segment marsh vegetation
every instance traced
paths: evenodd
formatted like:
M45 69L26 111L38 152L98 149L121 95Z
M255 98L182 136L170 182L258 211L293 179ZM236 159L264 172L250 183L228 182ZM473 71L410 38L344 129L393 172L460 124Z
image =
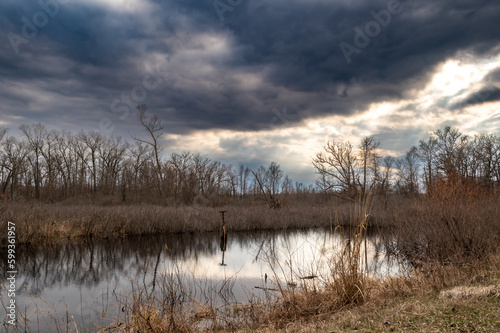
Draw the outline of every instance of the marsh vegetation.
M293 182L276 162L251 170L243 165L236 168L198 153L184 152L163 156L160 141L162 127L159 118L146 116L145 107L139 110L140 120L148 136L130 142L116 137L107 138L96 132L81 132L76 135L65 131L48 131L41 123L21 126L24 138L7 137L5 129L0 131L0 179L2 200L0 204L0 228L5 230L7 221L16 221L17 241L29 253L29 249L108 240L113 241L146 235L165 234L180 238L190 234L217 231L220 227L219 210L227 211L225 228L230 236L238 231L289 230L320 228L330 235L347 234L341 251L328 252L327 271L308 271L292 258L280 261L271 250L266 258L269 269L264 279L273 283L260 285L264 297L254 298L250 292L247 302L227 302L221 306L214 290L232 290L237 280L237 275L222 279L222 287L210 286L196 294L187 286L185 276L176 270L158 271L164 247L152 251L158 253L146 270L153 272L148 283L131 280L131 293L121 296L123 316L102 328L108 331L154 332L235 331L261 330L275 331L319 318L333 318L346 309L360 309L384 306L389 298L421 297L427 301L445 289L461 285L489 284L493 291L485 296L487 307L497 308L499 272L500 214L500 139L492 135L467 136L452 128L437 130L399 158L384 156L380 143L371 137L364 138L357 147L347 142L330 141L313 159L312 164L318 174L317 184L308 186ZM366 233L376 230L386 256L405 263L408 270L403 274L380 279L369 275L363 263L366 259ZM74 322L62 320L57 327L57 331L83 330ZM485 323L473 322L480 328L500 326L493 318ZM6 244L5 232L1 239L2 246ZM352 325L345 319L342 325Z

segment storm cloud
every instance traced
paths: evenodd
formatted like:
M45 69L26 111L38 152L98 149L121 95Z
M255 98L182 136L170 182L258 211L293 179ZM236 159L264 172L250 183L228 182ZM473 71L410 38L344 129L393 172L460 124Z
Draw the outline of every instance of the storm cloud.
M186 0L133 0L52 0L26 1L5 0L0 3L0 24L3 46L0 50L0 120L5 126L16 127L22 123L38 121L56 127L76 129L100 129L107 134L126 135L136 127L135 105L144 103L164 121L166 133L177 135L226 130L252 134L286 128L297 128L317 119L339 116L350 117L365 113L373 104L406 102L410 105L418 92L424 89L441 66L452 58L473 63L478 59L496 59L500 53L500 3L486 0L361 0L357 1L297 0L264 1L260 0ZM441 97L429 110L444 108L454 113L465 107L497 101L500 97L498 68L494 68L480 82L461 91ZM396 143L387 124L376 135ZM222 141L222 148L238 145L236 141ZM420 108L405 110L418 116Z

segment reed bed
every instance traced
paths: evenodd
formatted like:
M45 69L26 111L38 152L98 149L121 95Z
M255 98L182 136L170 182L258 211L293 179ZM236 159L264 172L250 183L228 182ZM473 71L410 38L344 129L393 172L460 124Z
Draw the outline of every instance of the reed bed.
M416 268L429 270L434 266L470 266L480 261L498 250L500 242L500 197L493 196L460 196L452 198L446 198L440 197L413 201L394 209L391 223L395 227L382 234L386 239L386 246L393 254L405 259Z
M227 226L228 230L237 231L271 230L323 227L327 227L350 223L348 207L343 205L335 209L328 203L311 206L294 205L278 209L270 209L261 205L212 207L198 206L164 206L144 204L132 205L116 205L74 204L70 205L58 203L54 204L33 201L31 202L0 202L0 229L9 221L16 222L16 234L18 244L49 244L58 241L79 238L107 239L111 237L144 235L160 233L200 232L219 230L220 225L220 210L226 210ZM5 233L0 238L0 244L6 245Z
M250 230L318 227L331 227L332 233L342 228L350 232L350 240L344 251L329 258L329 275L317 277L311 272L311 279L296 279L305 272L297 273L298 263L292 261L278 262L270 254L268 261L273 273L274 285L266 285L266 299L251 298L246 305L232 304L217 307L210 296L208 301L201 301L192 295L175 276L160 276L154 294L147 288L139 288L131 294L124 310L128 319L102 329L112 332L194 332L251 331L274 332L312 328L336 331L358 327L383 331L393 325L392 320L415 320L413 314L403 318L392 316L390 320L371 326L363 325L360 318L373 318L359 312L393 307L408 306L409 298L429 303L429 308L435 308L435 322L445 322L442 307L451 304L449 299L438 298L444 291L460 285L464 291L473 286L494 290L482 296L486 315L490 317L490 310L500 308L496 297L500 278L500 198L494 194L465 193L457 190L436 194L432 197L422 196L393 198L388 205L370 199L359 202L355 205L327 202L309 206L292 205L279 209L266 209L260 205L216 207L190 206L169 207L149 205L121 206L72 205L33 203L3 203L0 207L1 224L8 220L15 221L19 243L43 244L76 237L101 238L168 232L191 232L216 230L220 227L219 210L227 210L227 230ZM369 279L362 267L362 243L369 228L385 228L385 248L394 256L409 263L412 268L406 275L380 280ZM500 328L500 323L490 320L486 322L473 322L480 328ZM323 321L333 317L345 326L340 327ZM425 316L425 309L412 307L413 311ZM422 330L409 324L399 329ZM323 326L311 326L319 317L323 322ZM358 313L350 320L340 317Z

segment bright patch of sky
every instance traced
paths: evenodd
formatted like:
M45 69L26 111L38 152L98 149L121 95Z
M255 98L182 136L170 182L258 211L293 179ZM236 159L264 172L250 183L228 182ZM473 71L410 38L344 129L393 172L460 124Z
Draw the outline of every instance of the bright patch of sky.
M481 61L477 63L470 60L451 59L442 64L425 87L409 99L389 102L375 103L369 106L368 110L358 112L349 116L335 115L305 120L293 126L285 126L281 124L273 128L257 132L249 131L245 132L239 131L211 129L193 132L188 135L165 135L173 150L184 150L208 152L217 156L231 156L233 160L243 163L255 162L264 156L276 160L285 165L293 164L297 174L303 173L312 168L311 159L330 140L349 141L356 147L362 137L392 131L395 136L404 136L405 132L418 127L424 135L444 126L449 125L455 126L467 133L475 134L481 132L500 133L500 102L494 102L477 105L466 105L460 110L449 110L438 104L443 100L459 101L466 97L468 92L481 89L484 77L493 70L500 67L500 55L494 58ZM381 142L380 148L385 155L399 156L406 152ZM227 149L220 142L238 142L235 150L233 145ZM415 137L416 141L426 137ZM410 143L416 145L418 141Z

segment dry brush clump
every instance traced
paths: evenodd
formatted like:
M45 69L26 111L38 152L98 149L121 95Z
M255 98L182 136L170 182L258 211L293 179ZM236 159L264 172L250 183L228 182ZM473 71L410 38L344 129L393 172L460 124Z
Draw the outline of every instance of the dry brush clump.
M234 283L232 278L216 282L201 279L196 282L189 276L180 272L179 267L169 272L158 272L152 283L145 285L135 282L131 294L119 296L119 306L124 314L123 319L117 320L111 325L107 326L103 331L108 332L180 332L178 333L233 331L239 327L247 327L252 315L255 315L252 304L244 305L231 303L227 301L226 289L231 289Z
M331 273L332 281L326 286L335 294L340 306L345 306L361 304L365 302L368 295L367 282L368 284L367 273L363 267L363 242L366 238L368 219L372 210L373 196L369 194L366 196L360 197L358 202L355 203L351 214L348 241L342 252L335 254L331 261Z
M170 332L189 333L194 331L189 319L188 314L184 308L189 300L189 295L186 291L181 280L181 275L171 274L164 274L159 277L158 281L154 281L154 286L158 285L159 292L155 293L154 287L152 289L136 284L130 295L124 296L120 301L121 311L125 313L125 320L117 320L114 324L109 326L104 329L105 332Z
M371 196L361 199L351 206L350 219L347 232L341 227L337 227L333 232L340 232L348 236L340 247L324 253L328 267L327 273L306 275L291 258L282 263L271 257L267 259L273 272L275 286L268 290L274 290L276 294L272 301L264 304L264 309L253 326L270 325L275 328L284 328L288 323L330 313L362 304L369 299L371 290L377 283L368 277L363 264L363 242L366 236L367 222L370 215L372 200ZM313 266L321 266L317 257L318 264ZM341 225L337 218L336 224Z
M470 266L497 251L500 240L500 201L497 195L474 192L455 187L442 193L415 199L396 209L393 216L395 229L386 242L388 248L398 255L409 261L414 267L419 268L424 265Z

